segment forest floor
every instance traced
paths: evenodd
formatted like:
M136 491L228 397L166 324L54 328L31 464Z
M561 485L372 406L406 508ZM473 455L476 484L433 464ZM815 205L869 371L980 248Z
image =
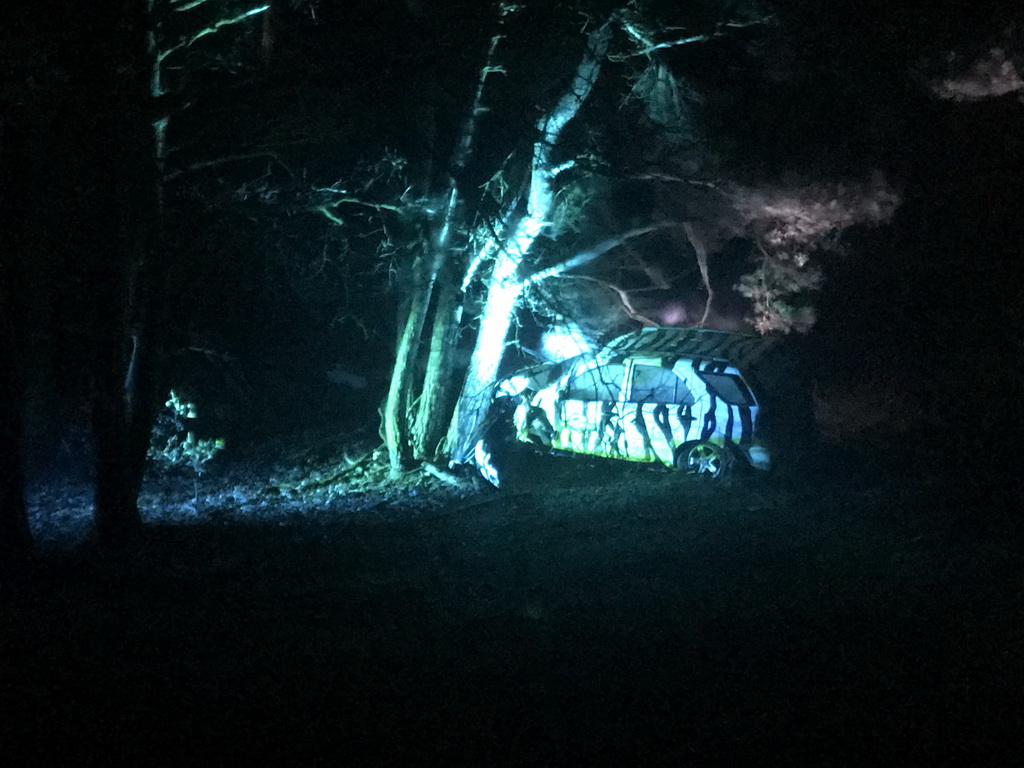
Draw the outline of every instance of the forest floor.
M826 464L822 470L777 477L742 476L717 487L680 474L613 462L523 454L512 488L460 490L433 476L410 475L403 483L382 484L368 444L352 448L343 483L324 456L308 456L302 470L262 458L216 467L200 479L198 502L190 479L173 475L151 479L142 501L149 521L141 540L117 552L79 541L87 526L87 488L47 485L33 495L33 522L47 549L24 580L0 586L0 745L16 745L37 764L237 765L246 760L293 765L949 765L1000 765L1024 743L1024 530L1019 493L921 470Z

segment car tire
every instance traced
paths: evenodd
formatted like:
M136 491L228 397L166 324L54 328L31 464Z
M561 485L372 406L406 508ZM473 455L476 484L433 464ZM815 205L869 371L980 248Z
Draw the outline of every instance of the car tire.
M681 471L710 480L718 480L730 475L734 465L734 455L730 450L706 441L687 442L677 450L675 465Z

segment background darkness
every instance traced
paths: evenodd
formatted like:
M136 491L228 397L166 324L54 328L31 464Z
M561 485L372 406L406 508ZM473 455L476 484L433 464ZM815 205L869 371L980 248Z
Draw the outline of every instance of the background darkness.
M258 62L259 23L238 32L226 50L214 48L183 89L193 103L171 122L172 163L181 165L270 146L284 165L263 156L214 168L168 188L172 211L168 278L172 284L173 377L225 417L219 427L252 436L293 427L302 417L346 420L350 393L326 386L323 372L337 365L364 374L374 391L355 398L360 417L381 392L388 373L402 278L376 256L369 230L345 240L320 216L290 212L288 174L294 171L320 185L351 177L388 148L410 158L414 171L429 160L439 165L458 125L489 29L487 10L476 3L425 3L419 17L395 0L382 3L323 3L277 9L275 61L266 69ZM705 98L697 117L712 151L726 153L731 175L754 182L794 177L832 181L881 170L905 198L890 226L846 234L847 249L824 260L828 281L817 303L821 321L806 340L814 379L882 366L935 400L950 370L962 375L960 400L981 385L985 398L1002 396L1001 382L1016 375L1020 317L1015 260L1021 229L1021 108L1015 96L975 103L944 102L928 96L926 80L942 72L950 51L969 63L1016 20L1001 4L847 4L780 2L777 32L752 47L720 43L682 48L676 61ZM49 444L76 410L89 346L83 342L104 277L95 253L113 225L104 186L113 171L103 118L106 82L98 72L118 55L107 46L116 13L83 13L75 3L56 2L10 12L4 40L11 124L19 125L18 194L26 237L33 243L30 357L35 426ZM557 92L576 55L574 45L558 44L581 18L565 5L527 10L508 55L517 65L497 87L495 117L484 121L477 163L467 171L481 183L510 148L522 147L539 106ZM619 96L598 94L584 122L617 130ZM438 139L431 151L423 134L426 109L435 116ZM258 203L260 187L279 192L272 205ZM727 276L743 267L720 257L717 267ZM317 267L317 255L330 253L334 259ZM687 12L700 25L701 8ZM629 122L617 140L628 143Z
M822 261L827 280L815 302L821 319L809 335L786 340L808 386L826 390L881 380L882 394L915 406L909 431L828 449L786 475L709 490L678 474L543 456L516 468L526 482L504 493L461 493L428 478L363 484L302 501L289 481L338 467L338 454L316 463L325 436L376 445L376 413L390 372L410 231L391 221L394 250L380 254L380 220L353 215L345 232L308 210L309 188L362 179L387 150L408 158L410 176L445 164L492 24L483 2L424 0L420 16L399 0L324 0L278 6L274 60L261 63L259 22L188 59L185 108L172 121L173 168L239 155L168 183L169 229L163 254L170 382L199 404L204 434L228 437L224 464L205 479L220 495L205 517L181 502L180 482L148 489L161 516L134 547L111 551L91 544L38 557L27 578L0 584L0 754L24 744L42 761L104 766L121 757L159 764L260 762L393 764L898 765L1010 764L1024 733L1020 484L1024 110L1019 94L970 104L932 99L925 83L969 65L1008 29L1020 37L1021 10L1006 2L774 2L780 24L769 37L688 47L672 55L704 97L695 119L728 176L750 184L861 179L878 169L902 192L903 203L885 227L852 229ZM120 113L125 3L43 0L0 10L1 241L25 255L23 275L5 271L3 288L26 306L24 338L4 338L5 377L25 376L28 460L36 508L57 526L88 508L88 391L98 325L116 299L107 247L117 235L116 180L132 181L138 167L125 138L146 116ZM506 44L513 66L497 86L468 186L485 182L510 151L527 149L530 128L579 59L580 18L570 3L530 4ZM628 65L611 61L570 142L633 161L648 149L616 82ZM583 248L644 215L657 201L628 191L612 197L614 215L558 245ZM725 285L746 268L750 247L731 241L711 266ZM332 368L366 378L361 390L331 383ZM688 21L712 18L713 3L685 3ZM724 290L722 308L732 316L744 311ZM668 19L683 5L667 0L656 8ZM402 192L385 178L372 194Z

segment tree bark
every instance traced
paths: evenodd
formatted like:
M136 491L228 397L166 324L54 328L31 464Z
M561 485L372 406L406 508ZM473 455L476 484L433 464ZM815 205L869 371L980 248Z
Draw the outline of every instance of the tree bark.
M487 285L486 301L480 320L480 329L449 433L452 464L468 463L471 459L481 426L489 410L492 391L504 353L506 340L519 299L526 284L521 268L524 258L546 226L549 213L554 203L556 168L553 151L565 127L576 115L589 96L600 72L611 34L611 26L609 21L590 33L585 51L569 87L558 102L538 123L538 137L534 144L527 212L496 252Z
M97 372L93 406L93 432L95 444L95 469L96 479L94 513L95 526L99 539L106 543L118 544L130 539L140 530L142 522L138 501L145 473L150 436L159 393L157 363L150 351L152 342L150 333L140 333L132 339L131 350L122 355L117 348L119 339L108 337L107 343L101 343L100 357L104 370Z
M399 475L411 457L409 416L408 412L414 373L428 301L427 286L418 286L423 268L423 258L421 254L414 265L414 278L417 282L410 296L396 346L396 358L382 415L385 445L388 451L391 476Z
M453 361L459 326L456 316L460 295L450 269L445 269L439 276L438 285L428 357L413 430L414 455L418 460L434 461L440 456L446 454L446 433L450 420L457 387Z
M98 189L102 191L96 210L106 215L93 224L92 241L98 265L94 325L96 343L93 364L92 417L95 457L95 487L94 520L98 539L115 545L133 537L141 527L138 499L145 471L150 431L158 397L157 347L159 302L156 258L161 248L162 183L158 167L165 152L162 140L165 121L150 122L149 106L153 97L152 77L156 52L149 43L149 18L143 5L132 0L122 0L120 17L107 19L111 38L101 64L99 90L93 94L103 118L97 120L97 142L107 142L111 150L94 158Z
M0 256L0 573L9 573L20 569L28 560L33 545L25 503L25 482L23 465L22 424L24 401L23 363L25 354L26 312L24 297L26 290L25 259L27 246L24 235L24 194L14 187L26 176L19 167L22 148L14 135L15 127L0 117L0 207L9 216L3 252Z
M484 91L489 75L502 70L495 59L505 20L514 12L516 6L502 6L497 33L492 36L484 62L480 69L473 98L452 152L451 170L444 181L444 204L438 225L416 261L413 272L414 287L397 345L396 360L382 417L385 441L392 475L398 474L413 457L420 459L431 458L437 453L451 415L448 409L451 399L447 396L453 375L452 354L457 328L454 316L459 294L454 286L444 285L439 296L435 296L439 276L452 277L453 240L465 233L463 196L457 178L467 167L473 155L480 114L484 114ZM421 351L423 330L432 306L434 313L430 347L423 377L417 388L415 377ZM417 394L420 398L414 423L410 411Z

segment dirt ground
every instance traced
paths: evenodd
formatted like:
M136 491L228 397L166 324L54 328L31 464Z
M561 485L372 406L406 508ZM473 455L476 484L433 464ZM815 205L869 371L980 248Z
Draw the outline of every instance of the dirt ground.
M373 483L287 483L269 466L260 478L210 471L198 504L184 478L151 483L143 500L151 520L142 541L116 553L85 544L48 550L25 581L4 585L0 608L1 744L20 745L33 764L239 765L244 761L305 765L1003 765L1024 743L1024 573L1019 492L955 481L936 472L877 471L825 461L815 471L768 478L744 476L715 487L684 475L607 462L523 454L510 488L459 490L433 478L374 488ZM36 527L59 546L46 515L72 529L74 491L51 488L35 497Z

